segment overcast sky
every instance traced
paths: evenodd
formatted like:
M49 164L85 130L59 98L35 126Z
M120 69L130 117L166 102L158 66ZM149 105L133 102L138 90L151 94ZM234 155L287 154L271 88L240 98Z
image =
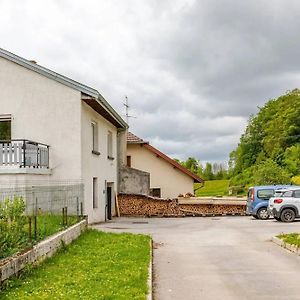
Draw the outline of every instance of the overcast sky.
M130 130L172 157L184 159L193 156L203 161L227 161L229 152L235 148L250 116L269 99L276 97L300 85L300 1L284 0L109 0L70 0L34 1L0 0L0 47L26 58L35 60L40 64L95 88L107 99L121 115L125 112L122 103L127 94L131 108L130 114L137 117L130 119Z

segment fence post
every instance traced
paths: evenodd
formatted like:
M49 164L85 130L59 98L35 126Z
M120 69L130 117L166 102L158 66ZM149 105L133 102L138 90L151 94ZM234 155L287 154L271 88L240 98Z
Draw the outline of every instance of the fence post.
M34 219L34 238L36 242L37 240L37 217L35 214Z
M65 207L63 207L62 210L62 225L64 228L65 224Z
M83 217L83 202L80 202L80 216Z
M28 236L30 244L32 243L32 220L30 216L28 216L28 226L29 224L28 229Z
M81 220L80 219L80 215L78 214L80 214L79 209L79 198L77 195L76 199L77 211L77 221Z
M68 218L67 211L68 207L65 207L65 226L69 225L68 224Z

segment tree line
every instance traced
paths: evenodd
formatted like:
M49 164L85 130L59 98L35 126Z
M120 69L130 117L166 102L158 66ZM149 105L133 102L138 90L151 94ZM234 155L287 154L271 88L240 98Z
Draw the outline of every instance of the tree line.
M276 99L269 100L263 107L259 108L259 112L255 115L251 115L244 133L241 137L238 145L236 149L230 153L229 168L229 174L231 178L230 185L233 186L240 185L245 186L249 185L274 184L299 183L300 176L300 91L297 89L290 91Z
M225 163L216 163L207 162L204 164L201 163L201 161L193 157L189 157L189 158L184 161L184 160L175 159L175 162L176 161L204 180L215 180L228 179L228 175L227 164Z

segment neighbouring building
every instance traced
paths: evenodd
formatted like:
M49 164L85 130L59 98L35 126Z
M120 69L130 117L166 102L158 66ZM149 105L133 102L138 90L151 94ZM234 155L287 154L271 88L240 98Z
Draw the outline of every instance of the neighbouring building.
M127 138L127 166L131 168L150 173L150 195L152 196L166 198L176 198L179 194L194 193L194 182L202 183L205 181L187 169L151 145L147 142L128 131Z
M97 90L75 81L7 51L0 48L0 181L8 181L16 184L34 180L47 180L51 181L68 180L80 180L84 185L84 214L88 215L89 223L103 221L110 218L115 212L115 197L118 187L118 167L123 164L126 157L126 139L127 125Z

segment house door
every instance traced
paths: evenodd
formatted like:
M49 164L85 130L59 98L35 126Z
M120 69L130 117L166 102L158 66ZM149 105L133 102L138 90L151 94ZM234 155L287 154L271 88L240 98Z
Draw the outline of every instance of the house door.
M108 186L107 187L107 194L106 192L107 198L107 219L110 220L112 219L112 187Z

